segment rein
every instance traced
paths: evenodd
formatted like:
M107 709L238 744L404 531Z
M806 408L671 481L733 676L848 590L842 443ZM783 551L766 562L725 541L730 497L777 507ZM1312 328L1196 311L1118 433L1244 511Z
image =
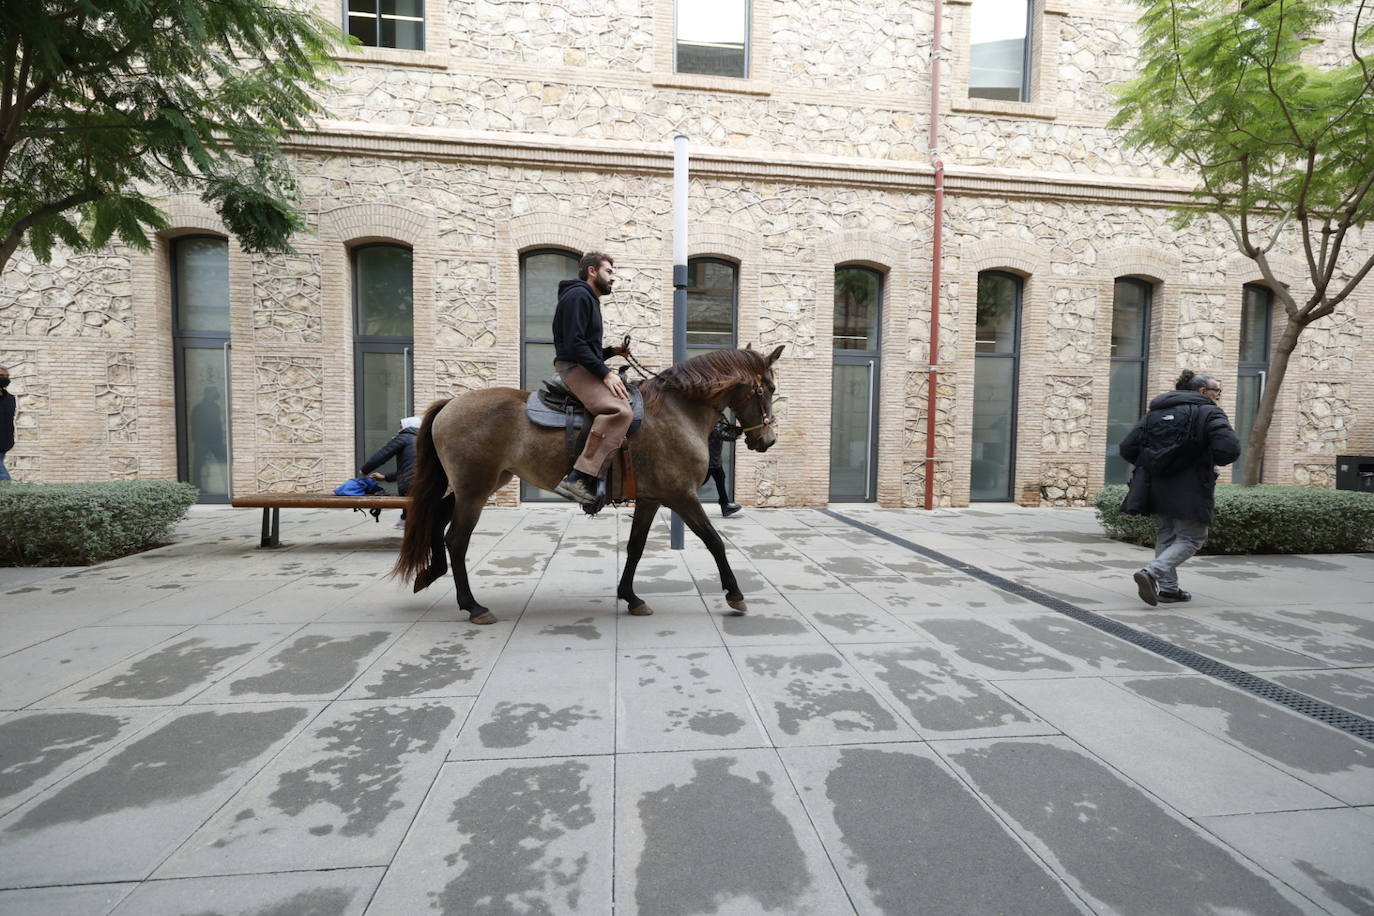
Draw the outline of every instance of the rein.
M752 397L757 400L761 422L751 426L739 428L739 433L743 434L754 430L771 426L775 420L766 410L763 397L763 386L760 380L756 377L751 390ZM738 415L739 407L747 403L750 395L746 395L730 406Z

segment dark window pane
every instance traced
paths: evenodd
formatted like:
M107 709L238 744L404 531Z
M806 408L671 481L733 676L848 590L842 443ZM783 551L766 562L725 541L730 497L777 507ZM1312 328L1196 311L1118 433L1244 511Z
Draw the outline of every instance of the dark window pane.
M377 0L349 0L348 5L348 9L350 13L365 13L375 15L378 11L378 4Z
M363 408L363 439L361 453L363 461L399 432L399 422L406 414L409 380L406 375L406 358L401 352L365 352L361 354L361 377ZM385 472L391 470L389 466L379 469Z
M1019 307L1020 281L1011 275L994 272L983 272L978 277L977 321L975 353L1015 353L1017 312Z
M830 452L830 500L865 500L870 498L869 483L873 436L872 422L873 414L872 395L876 368L875 362L839 363L833 366L831 447Z
M698 259L689 262L688 271L686 344L691 349L709 349L735 346L734 332L737 272L734 265L716 260Z
M881 276L870 268L837 268L835 275L833 345L835 349L877 350L878 345L878 332L881 307Z
M748 0L678 0L676 12L676 72L743 78L747 76Z
M1263 378L1258 372L1253 371L1239 375L1237 380L1234 419L1234 427L1243 452L1248 446L1249 437L1253 428L1259 402L1263 393ZM1232 481L1238 483L1241 479L1242 461L1238 460L1232 465Z
M395 48L410 50L423 50L423 42L422 23L382 17L380 21L380 47Z
M1018 360L1014 358L975 358L975 367L970 498L974 500L1011 500L1011 489L1014 427L1015 423L1015 377Z
M541 252L527 256L522 260L521 297L524 320L524 337L529 338L551 340L553 335L552 323L557 301L559 283L564 280L575 279L577 275L578 259L571 255L559 252Z
M1028 23L1029 5L1026 0L974 0L971 17L969 97L1011 100L1024 100L1028 51Z
M380 13L385 16L400 16L424 19L424 0L380 0Z
M1111 347L1111 357L1116 358L1139 358L1144 356L1147 335L1146 328L1150 298L1150 288L1144 283L1128 279L1120 279L1115 282Z
M226 240L213 238L189 238L176 241L173 249L174 259L177 325L179 331L229 332L228 244Z
M1131 360L1123 360L1110 363L1106 479L1107 484L1128 482L1131 467L1119 455L1119 445L1141 417L1145 365L1143 361Z
M180 406L182 427L186 437L187 480L201 490L201 500L220 501L228 498L228 460L226 415L227 391L225 372L225 351L221 348L186 347L182 352L182 368L185 397Z
M348 28L349 34L359 40L363 45L376 47L378 43L377 34L377 19L373 17L354 16L350 15L348 21Z
M1244 289L1244 297L1241 321L1240 349L1239 362L1244 363L1268 364L1268 344L1272 311L1272 292L1264 287L1246 285Z
M390 245L379 245L358 249L355 253L355 281L357 300L357 334L361 336L411 337L413 333L412 253L409 249Z

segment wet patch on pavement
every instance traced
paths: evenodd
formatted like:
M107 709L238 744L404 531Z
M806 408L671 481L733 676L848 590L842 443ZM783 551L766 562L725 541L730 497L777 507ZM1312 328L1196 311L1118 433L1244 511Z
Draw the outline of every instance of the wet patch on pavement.
M770 731L775 727L774 744L865 741L877 736L915 739L915 733L897 719L840 657L830 652L799 652L786 655L760 652L754 652L745 656L742 672L761 709L771 711Z
M941 619L915 620L914 625L925 630L966 660L998 671L1015 672L1057 671L1062 672L1073 671L1072 666L1060 659L1043 653L996 628L977 620Z
M1083 660L1094 669L1130 672L1178 672L1184 669L1180 666L1122 641L1106 635L1090 627L1057 615L1044 615L1032 618L1011 620L1011 625L1038 641L1069 657Z
M270 658L273 669L263 674L234 680L229 686L231 695L256 694L310 695L337 692L347 686L357 674L363 660L378 647L394 636L391 631L374 631L347 637L332 637L320 634L312 634L299 637L289 646Z
M25 715L0 723L0 798L7 798L28 789L68 761L86 754L114 739L129 721L127 716L73 712L53 712Z
M495 706L491 718L479 727L478 732L482 745L489 748L512 748L527 745L532 741L534 731L567 730L586 720L602 718L599 713L589 711L580 705L574 705L555 710L543 703L516 702L502 701Z
M159 650L133 663L126 671L81 693L82 700L103 699L151 700L175 696L208 680L224 662L249 652L259 644L252 642L229 645L214 645L202 638L191 638Z

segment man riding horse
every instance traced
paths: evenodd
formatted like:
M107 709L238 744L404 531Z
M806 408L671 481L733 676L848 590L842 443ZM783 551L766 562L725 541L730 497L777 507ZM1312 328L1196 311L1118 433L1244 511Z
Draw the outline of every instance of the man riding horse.
M608 254L588 251L580 260L577 280L562 280L553 321L555 367L566 385L595 417L584 447L573 468L554 489L557 494L584 504L594 503L598 480L604 475L609 458L622 443L633 418L628 393L623 382L605 363L605 358L629 355L629 347L603 347L600 299L611 292L615 281L614 261Z

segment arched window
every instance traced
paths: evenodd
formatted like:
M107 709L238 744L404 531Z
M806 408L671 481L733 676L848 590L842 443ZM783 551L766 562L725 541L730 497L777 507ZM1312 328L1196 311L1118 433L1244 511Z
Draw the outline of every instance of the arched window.
M876 499L877 420L878 403L877 386L880 375L879 333L883 294L883 277L878 271L862 266L842 266L835 270L834 293L832 395L829 500L834 501L872 501Z
M192 483L199 489L201 502L228 502L230 491L229 389L227 365L230 334L228 243L224 237L200 235L175 238L170 245L177 431L178 479Z
M521 385L528 391L539 388L543 379L553 374L554 350L552 323L557 302L559 282L577 278L579 255L561 249L540 249L525 253L520 260L520 288L522 353ZM522 482L521 499L527 501L563 501L561 497Z
M355 346L355 438L356 464L360 464L398 432L400 419L413 414L413 256L410 247L385 243L359 246L352 251Z
M970 499L976 501L1010 501L1013 497L1017 388L1019 353L1019 331L1023 283L1018 276L998 271L984 271L978 275Z
M969 65L969 97L1027 102L1029 98L1033 2L1029 0L974 0L971 11Z
M1140 418L1145 409L1150 317L1152 302L1152 286L1141 279L1122 277L1115 281L1113 302L1105 479L1108 484L1128 482L1131 470L1130 466L1119 454L1119 445Z
M700 257L688 261L686 356L690 358L712 350L737 347L738 265L724 259ZM733 496L735 445L727 442L722 448L722 465ZM702 502L718 501L715 483L710 481L700 490Z
M1235 429L1243 450L1247 445L1266 382L1272 333L1273 293L1268 287L1255 284L1249 284L1244 287L1240 332L1240 342L1234 416ZM1240 482L1242 463L1237 460L1232 467L1232 482Z

